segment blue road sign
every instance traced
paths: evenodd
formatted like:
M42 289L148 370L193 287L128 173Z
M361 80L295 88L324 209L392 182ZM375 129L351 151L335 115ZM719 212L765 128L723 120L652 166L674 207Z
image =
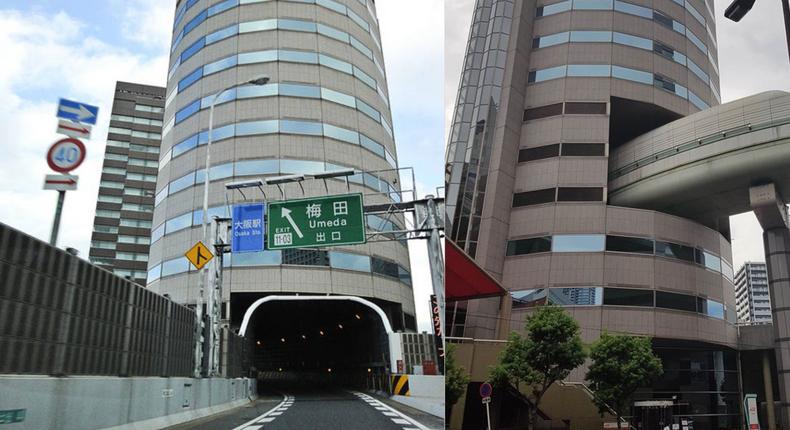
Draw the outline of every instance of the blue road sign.
M86 124L95 125L97 121L98 107L64 99L60 99L60 100L56 117L64 119Z
M231 253L256 252L264 251L264 220L265 206L262 202L255 204L234 205L232 216L232 228Z

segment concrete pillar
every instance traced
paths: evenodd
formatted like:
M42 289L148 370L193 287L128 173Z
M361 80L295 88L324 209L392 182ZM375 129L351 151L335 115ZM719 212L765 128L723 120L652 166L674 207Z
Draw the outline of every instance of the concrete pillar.
M781 401L779 410L782 429L790 429L790 229L788 229L788 216L786 204L772 183L750 188L750 203L764 231L763 236L768 275L769 290L771 299L777 373Z
M769 430L776 430L776 424L774 403L772 379L770 361L770 350L764 350L762 354L762 370L766 403L766 413L767 425Z

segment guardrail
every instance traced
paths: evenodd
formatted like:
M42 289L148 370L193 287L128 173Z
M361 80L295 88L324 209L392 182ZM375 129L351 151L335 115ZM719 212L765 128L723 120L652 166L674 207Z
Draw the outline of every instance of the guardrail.
M668 148L609 172L608 180L610 181L650 164L695 149L733 137L757 131L787 124L790 124L790 117L780 120L773 120L764 122L754 125L750 123L724 130Z

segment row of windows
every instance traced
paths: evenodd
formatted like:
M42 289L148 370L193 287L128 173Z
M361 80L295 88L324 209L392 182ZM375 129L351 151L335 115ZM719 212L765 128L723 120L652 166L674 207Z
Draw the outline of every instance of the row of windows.
M324 66L353 76L366 85L377 91L381 99L388 106L387 98L377 81L359 68L349 63L324 54L306 51L274 50L268 50L237 54L200 67L180 80L176 89L168 98L166 105L170 104L177 94L200 80L204 77L214 73L241 65L275 62L279 61L306 64L314 64ZM172 129L173 119L162 129L165 136ZM392 136L391 128L384 120L384 126Z
M149 160L133 158L129 158L127 155L121 154L109 153L105 153L105 159L108 160L120 161L128 163L128 165L145 167L149 167L158 168L158 161L154 160Z
M662 75L615 65L599 64L595 65L563 65L529 72L528 82L535 83L559 78L570 77L611 77L656 86L689 101L700 110L708 109L709 105L685 87Z
M148 253L120 252L116 252L115 257L116 260L131 261L137 261L148 262Z
M602 187L558 187L532 191L514 193L512 203L512 207L519 207L558 202L574 202L603 201L604 193Z
M160 127L164 124L161 120L146 118L136 117L123 115L119 115L113 114L111 116L111 120L130 123L143 125L156 126Z
M608 114L608 104L605 102L561 102L542 106L525 109L523 117L524 121L537 119L565 114L568 115L604 115Z
M561 2L548 5L537 8L537 17L546 16L570 10L612 10L652 20L687 37L698 49L709 57L712 63L716 63L710 57L710 53L705 43L690 30L680 22L660 11L619 0L566 0ZM687 9L696 11L690 4ZM697 11L696 15L692 12L692 16L697 16L702 17ZM703 19L702 24L710 31ZM711 36L711 40L716 39Z
M362 146L387 161L393 168L397 168L397 162L392 154L380 143L361 133L333 125L309 121L285 120L264 120L224 125L213 129L212 138L213 143L230 138L246 136L274 134L292 134L312 136L321 136L356 145ZM166 153L160 161L160 169L167 165L171 159L194 149L198 146L208 144L208 131L204 131L189 137L175 145Z
M605 156L606 150L606 144L602 143L560 143L531 148L519 149L518 161L519 163L556 157L560 156Z
M118 235L118 243L131 244L135 244L150 245L150 238L145 236L123 235Z
M277 83L260 86L248 86L228 90L221 94L217 98L216 104L222 104L237 100L278 96L315 99L328 101L358 110L381 125L386 122L379 111L361 100L350 95L318 86L305 84L296 84ZM204 109L209 109L215 96L211 95L200 99L195 100L175 114L175 124L182 122ZM390 130L387 126L384 131Z
M160 150L159 146L152 146L136 144L133 144L129 142L120 141L108 139L106 143L108 145L106 146L128 149L131 151L146 153L150 153L159 154Z
M152 139L157 140L161 140L162 136L160 133L149 132L134 130L118 127L109 127L108 132L117 134L124 135L141 138Z
M132 279L145 279L147 275L145 271L138 271L123 269L113 269L113 273L118 276L131 278Z
M100 233L118 234L118 227L115 226L99 225L98 224L93 226L93 232Z
M129 172L122 168L110 167L106 166L102 168L102 173L114 175L125 176L127 180L150 182L156 183L157 175L145 174ZM107 184L106 187L110 188L121 189L123 188L120 182L110 181L102 181L99 186L106 186L101 184Z
M199 52L206 46L236 35L261 31L282 30L317 33L350 45L369 59L375 64L383 78L385 73L383 68L371 49L349 34L333 27L309 21L286 19L268 19L258 21L246 22L232 25L214 32L205 36L183 51L171 68L167 79L171 79L180 65Z
M559 235L511 240L507 243L506 255L511 256L550 252L558 253L579 252L600 252L604 251L651 255L675 259L697 264L715 272L722 273L732 284L733 280L733 273L731 265L716 255L702 249L680 244L646 238L597 234L574 234L572 235Z
M224 267L278 266L283 265L318 266L382 275L399 281L408 286L412 285L409 271L396 263L381 258L336 251L290 249L281 251L267 251L248 253L229 254L224 261ZM164 277L193 271L189 262L185 257L179 257L154 266L149 269L146 282L150 283Z
M664 43L641 37L618 32L606 31L569 31L543 36L533 39L533 48L542 48L565 43L603 42L614 43L651 51L686 67L696 76L712 89L718 100L718 94L712 81L706 72L685 55Z
M211 167L209 177L211 181L234 177L261 175L292 174L310 174L333 171L346 168L333 164L319 161L288 159L247 159L218 165ZM157 193L155 199L155 205L158 206L167 196L197 185L201 185L205 183L204 169L199 169L172 181ZM387 194L395 202L401 202L399 191L385 180L369 173L359 173L347 177L349 182L369 187L377 192Z
M153 106L141 104L136 104L135 106L135 110L142 112L155 113L161 113L165 112L163 107Z
M175 51L185 35L198 26L208 18L240 5L259 3L272 0L226 0L212 6L207 9L202 11L194 18L187 22L182 30L178 35L174 37L171 49L171 53ZM381 49L381 44L369 23L357 14L351 9L339 3L332 0L285 0L294 2L314 4L346 16L371 35L377 46ZM183 19L186 11L197 3L197 0L188 0L184 7L176 13L174 24L174 31ZM358 0L360 3L365 4L372 18L376 20L371 7L363 0Z
M525 308L550 304L562 306L599 306L604 305L623 306L652 307L684 311L697 313L722 320L727 319L730 323L735 323L735 312L730 309L725 309L724 303L704 297L660 291L640 289L599 287L575 287L571 288L550 288L510 291L514 309Z

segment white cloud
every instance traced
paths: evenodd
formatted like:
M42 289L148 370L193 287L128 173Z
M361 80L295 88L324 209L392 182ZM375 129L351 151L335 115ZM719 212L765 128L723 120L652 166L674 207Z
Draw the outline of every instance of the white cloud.
M157 57L145 57L121 47L111 46L93 37L85 35L86 24L63 12L48 15L41 12L22 13L10 10L0 10L0 49L9 59L0 70L0 97L4 102L0 107L0 129L4 130L3 150L14 157L0 158L0 201L5 202L0 208L0 221L47 241L52 223L57 192L41 190L45 173L50 173L45 161L46 150L57 138L55 112L58 97L63 97L98 105L100 109L99 123L93 130L93 140L86 142L88 155L84 164L72 173L80 176L79 190L67 193L58 244L77 248L83 257L87 258L104 146L116 80L163 85L166 77L167 63L166 51Z
M173 1L151 0L113 0L116 10L120 11L120 20L122 24L122 36L131 41L141 43L147 47L158 49L165 51L169 49L172 39L172 32L175 9Z

